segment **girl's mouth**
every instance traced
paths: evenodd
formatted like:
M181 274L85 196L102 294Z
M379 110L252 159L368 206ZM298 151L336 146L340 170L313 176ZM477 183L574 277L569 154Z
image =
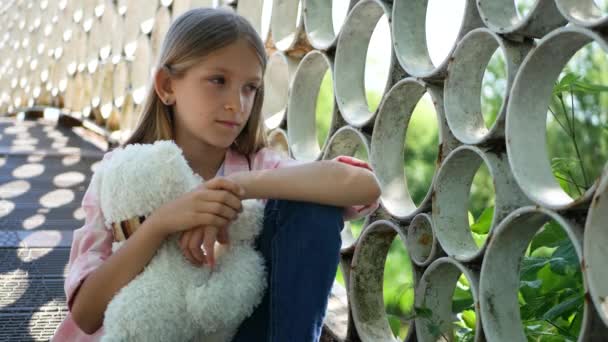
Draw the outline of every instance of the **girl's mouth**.
M234 128L238 127L238 124L234 122L228 121L215 120L222 125L230 128Z

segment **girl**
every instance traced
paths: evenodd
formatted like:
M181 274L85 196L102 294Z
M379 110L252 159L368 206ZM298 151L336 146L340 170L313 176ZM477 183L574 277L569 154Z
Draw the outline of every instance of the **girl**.
M180 246L185 258L202 267L214 267L213 243L229 243L226 229L241 210L241 201L248 198L266 199L264 227L255 244L267 262L268 290L255 312L241 326L234 341L315 341L319 338L329 295L337 267L343 220L361 217L376 209L380 192L376 179L365 163L349 157L308 163L297 162L265 147L265 135L261 112L266 54L263 43L248 21L229 10L200 8L186 12L175 20L168 31L162 46L154 79L137 128L126 144L145 143L171 139L181 148L191 168L207 181L197 189L159 208L147 218L116 253L111 254L112 232L105 228L96 189L90 185L83 199L86 217L84 226L75 231L65 284L69 313L56 332L54 341L95 341L101 336L104 311L113 295L140 273L169 234L181 233ZM112 157L109 151L103 159Z

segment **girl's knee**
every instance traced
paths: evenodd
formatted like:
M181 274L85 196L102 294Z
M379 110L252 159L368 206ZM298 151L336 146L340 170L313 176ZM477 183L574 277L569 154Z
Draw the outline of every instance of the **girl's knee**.
M301 222L316 222L320 223L325 222L332 223L336 222L343 226L343 208L340 207L309 202L284 200L279 200L276 208L279 210L279 217L282 219L296 219Z

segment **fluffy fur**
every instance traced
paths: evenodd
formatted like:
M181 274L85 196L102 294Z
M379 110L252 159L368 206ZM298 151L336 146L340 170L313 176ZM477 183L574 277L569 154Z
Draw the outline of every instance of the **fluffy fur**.
M216 268L212 271L208 266L196 267L184 258L178 246L178 234L171 235L159 249L144 271L118 292L108 305L104 319L104 335L101 341L229 341L234 335L240 324L260 302L266 287L266 279L263 257L253 249L253 241L263 227L263 206L258 200L245 200L243 204L244 210L230 226L230 244L226 246L216 244ZM163 204L197 187L203 179L192 172L178 147L173 142L163 141L145 145L131 145L115 151L110 158L105 160L96 172L92 181L99 189L101 205L108 229L112 223L139 216L146 216ZM120 248L122 243L114 243L113 250Z

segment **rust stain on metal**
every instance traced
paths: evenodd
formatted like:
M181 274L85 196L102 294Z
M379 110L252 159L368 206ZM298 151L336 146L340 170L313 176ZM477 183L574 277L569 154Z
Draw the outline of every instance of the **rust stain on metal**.
M429 245L432 241L432 237L428 234L423 234L418 240L419 243L423 245Z
M440 166L443 160L443 143L440 143L438 146L438 155L436 163L437 166Z

